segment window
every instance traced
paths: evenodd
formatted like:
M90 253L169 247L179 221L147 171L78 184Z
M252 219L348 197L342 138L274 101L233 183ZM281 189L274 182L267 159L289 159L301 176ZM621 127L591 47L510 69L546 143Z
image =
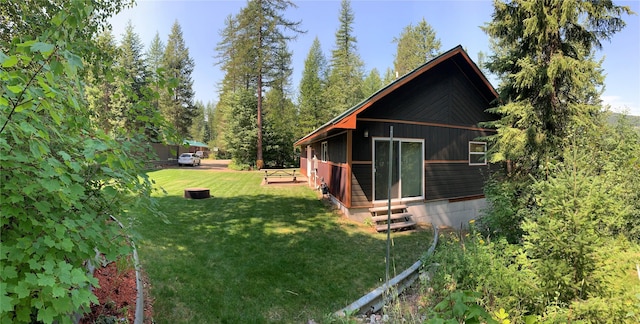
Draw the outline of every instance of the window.
M321 143L321 161L326 162L328 159L328 141L327 143L326 141Z
M469 165L487 165L486 154L487 146L486 142L475 142L471 141L469 144Z

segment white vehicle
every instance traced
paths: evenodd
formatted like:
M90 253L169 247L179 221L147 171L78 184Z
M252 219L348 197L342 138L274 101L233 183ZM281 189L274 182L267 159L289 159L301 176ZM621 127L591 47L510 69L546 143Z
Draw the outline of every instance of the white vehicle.
M202 151L196 151L195 154L197 156L201 159L204 158L204 152Z
M187 165L195 166L201 164L201 160L198 156L193 153L184 153L179 156L178 162L178 166Z

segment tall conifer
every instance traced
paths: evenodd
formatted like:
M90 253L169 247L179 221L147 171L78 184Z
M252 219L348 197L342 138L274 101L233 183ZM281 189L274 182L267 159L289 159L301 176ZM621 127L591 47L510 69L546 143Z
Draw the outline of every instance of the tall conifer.
M364 65L357 51L357 39L353 30L353 25L355 17L349 0L342 0L339 16L339 27L335 35L336 41L334 50L332 51L331 64L327 94L332 115L337 115L365 98L362 92L363 72Z
M160 106L163 114L168 121L173 126L180 136L187 138L189 137L189 129L196 112L194 101L193 81L191 77L195 64L193 60L190 56L182 35L182 30L177 20L173 24L167 41L162 64L166 71L166 78L175 80L175 87L172 92L168 92L163 95L160 102Z
M299 109L298 132L295 136L299 138L309 133L329 120L331 116L326 106L326 100L324 94L326 86L327 70L327 64L326 59L322 52L321 45L317 36L314 40L304 63L304 68L299 87Z
M436 36L435 30L423 19L415 26L410 24L404 28L401 34L398 38L394 38L393 42L398 44L394 62L394 66L395 70L399 75L403 75L413 70L438 55L440 50L441 45L440 41Z

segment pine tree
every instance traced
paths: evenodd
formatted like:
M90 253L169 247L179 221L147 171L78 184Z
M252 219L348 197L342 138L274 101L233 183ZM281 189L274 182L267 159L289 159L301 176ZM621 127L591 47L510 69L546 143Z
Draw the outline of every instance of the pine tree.
M625 25L620 16L631 11L626 7L615 6L611 1L560 1L522 1L496 1L492 21L483 28L491 37L495 52L487 63L487 68L501 78L500 95L502 104L492 111L504 116L493 125L500 126L494 140L496 144L493 161L513 161L516 169L525 173L536 172L547 157L553 157L563 146L563 140L574 127L592 128L594 117L601 110L599 97L603 81L601 62L594 60L594 50L601 48L601 41L608 39Z
M500 103L490 111L500 115L502 119L486 124L497 128L497 134L489 137L495 144L491 160L511 162L508 176L497 180L499 190L487 192L487 197L493 207L486 217L494 232L503 233L522 243L536 282L544 296L543 305L536 311L543 311L547 305L566 305L592 296L596 298L606 283L594 279L598 251L606 251L604 237L623 232L622 219L628 218L627 206L638 204L632 200L638 195L629 195L623 178L614 179L609 176L629 173L628 165L633 161L628 159L621 163L610 163L601 142L602 107L599 99L603 82L601 62L594 59L594 52L601 47L601 41L606 40L625 26L620 16L631 11L626 7L616 6L610 1L565 1L520 0L516 1L496 1L492 21L483 28L492 37L491 44L494 52L485 66L500 77ZM618 168L627 170L620 174Z
M198 141L203 141L205 126L205 108L204 104L200 101L196 101L194 105L195 107L195 115L193 116L192 123L190 130L191 139Z
M383 87L383 82L377 69L375 67L365 79L363 83L363 94L366 98L370 96L379 90Z
M257 126L255 122L257 110L257 101L253 92L249 90L241 90L235 92L224 98L225 104L229 108L225 117L228 129L223 138L226 149L231 155L235 164L240 165L252 165L253 160L256 155L257 143Z
M190 55L183 38L181 27L176 19L173 25L168 39L163 57L162 65L166 70L166 77L175 81L175 87L172 92L165 92L161 98L160 105L162 113L167 120L175 129L179 135L185 138L189 138L189 131L195 112L193 82L191 77L194 67L194 62Z
M144 47L137 33L135 33L133 24L130 20L125 29L121 43L119 47L118 68L120 73L116 76L118 87L117 92L118 96L115 108L122 117L122 127L129 133L142 129L150 137L154 135L156 126L151 124L156 111L150 105L148 86L148 72L143 51Z
M272 79L270 89L266 94L264 102L265 128L263 141L265 162L275 166L281 167L291 163L293 155L294 128L291 126L296 124L296 119L297 115L295 106L290 98L290 78L292 73L291 54L288 49L285 41L281 40L279 48L274 54L271 71Z
M325 123L331 118L329 111L326 106L326 100L324 96L327 74L327 62L322 52L319 39L316 37L313 42L308 54L305 60L303 72L299 87L299 113L297 138L304 136Z
M159 71L162 67L165 48L164 44L160 38L159 33L157 32L152 40L146 53L146 61L147 71L148 77L153 89L157 92L159 92L160 86L160 76ZM154 108L159 112L159 103L158 98L154 98L152 103Z
M118 48L115 40L110 30L107 30L94 38L95 46L100 49L100 55L105 55L104 59L91 60L87 70L87 84L85 90L86 99L94 124L106 133L110 133L115 128L121 127L119 115L114 109L114 105L116 101L117 86L115 80L115 75L113 67L118 56Z
M395 71L401 76L413 70L419 66L427 62L438 55L440 50L441 45L440 40L436 37L436 33L424 18L415 26L410 24L404 28L399 38L394 38L394 43L397 43L397 49L394 64Z
M393 82L397 79L396 74L393 70L392 68L387 68L384 75L383 84L386 85L387 85Z
M244 89L252 89L256 90L257 110L256 116L257 134L256 164L259 169L264 165L263 152L263 138L262 134L263 114L262 100L264 88L269 88L278 78L276 63L283 47L281 43L294 39L302 31L298 29L300 22L291 21L285 18L283 14L289 7L296 7L292 1L284 0L250 0L237 17L231 17L227 20L225 28L222 32L223 39L217 48L220 56L228 55L220 61L227 73L223 86L224 90L230 89L236 92L238 81L246 82ZM233 52L234 56L228 56L229 52Z
M364 99L362 91L363 71L364 64L357 52L357 39L353 32L354 14L349 0L342 0L339 18L340 25L335 35L336 39L335 47L332 53L328 87L327 90L327 98L331 101L328 103L331 110L331 115L334 116L344 111Z

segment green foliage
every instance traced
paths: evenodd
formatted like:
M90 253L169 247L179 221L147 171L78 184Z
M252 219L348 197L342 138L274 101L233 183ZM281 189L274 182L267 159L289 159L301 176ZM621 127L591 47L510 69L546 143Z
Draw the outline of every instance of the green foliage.
M505 238L511 243L520 243L523 233L521 226L524 218L527 204L531 196L528 189L531 181L529 178L524 181L511 181L502 174L496 171L485 184L484 191L488 206L479 222L479 226L487 236Z
M601 41L609 38L626 25L620 16L630 12L629 8L614 5L611 1L594 2L590 1L496 1L492 21L483 28L492 39L494 53L487 62L486 67L501 78L500 91L501 104L490 111L502 116L501 120L488 124L498 128L498 134L492 137L495 144L492 157L494 161L512 161L515 172L537 177L544 174L548 159L553 159L566 143L564 141L573 127L578 126L588 130L594 127L594 117L600 111L599 98L603 81L601 62L594 59L594 50L600 47Z
M172 91L163 91L159 101L159 106L164 117L182 138L190 138L189 129L191 127L193 119L197 112L194 103L193 81L191 77L195 64L194 60L190 57L188 48L185 43L182 34L182 30L178 21L175 21L171 29L162 59L162 66L165 70L166 77L171 78L175 84Z
M372 95L376 92L380 90L384 85L379 73L377 69L373 68L370 72L368 76L364 79L363 84L363 96L368 97Z
M478 323L497 323L483 307L477 304L480 294L467 291L454 291L445 298L433 308L431 318L425 322L431 324L437 324Z
M249 90L235 93L225 104L229 106L229 115L226 117L228 122L228 132L225 133L225 145L235 164L241 164L255 165L257 134L257 127L254 122L256 119L256 104L255 95Z
M122 2L69 2L62 11L47 0L30 5L47 7L48 16L10 16L19 25L26 19L33 19L35 29L24 33L18 28L9 43L2 39L0 59L0 231L0 323L56 322L71 323L71 314L86 310L97 301L89 286L98 284L85 268L86 262L95 259L97 250L109 261L129 253L130 249L122 233L128 231L135 219L124 229L110 219L133 209L140 211L152 206L149 197L151 186L147 178L139 175L143 165L144 147L139 140L141 132L126 138L113 138L95 127L83 96L83 63L99 50L90 38L98 31L101 22L122 7ZM18 6L26 10L27 4Z
M537 295L536 283L531 280L532 273L528 268L528 263L526 255L520 246L511 244L502 239L490 240L486 237L481 236L480 232L473 231L469 233L441 233L439 244L433 256L427 260L431 265L424 269L432 274L430 282L423 282L423 286L431 287L431 292L424 295L424 301L432 307L448 297L451 291L475 292L480 294L478 302L489 311L498 311L502 308L508 310L512 317L520 318L529 312ZM473 224L469 225L474 228Z
M327 81L327 62L322 52L320 42L316 36L305 60L305 65L300 83L298 129L296 133L296 138L300 138L308 134L331 119L330 110L326 108L326 99L324 93Z
M441 45L440 41L436 36L435 30L423 19L415 26L410 24L404 28L401 34L398 38L394 38L393 42L397 44L397 48L394 63L394 69L399 75L403 75L415 69L419 66L427 62L438 55L440 50Z
M612 322L617 323L634 323L638 317L634 307L638 302L636 296L640 290L640 285L630 283L638 281L635 268L640 252L640 246L620 236L603 239L604 243L592 250L593 269L589 274L589 285L599 287L592 290L583 298L577 298L570 301L563 301L559 285L549 297L550 281L556 279L542 277L537 269L540 265L539 260L529 257L528 253L521 245L508 243L504 240L490 240L473 231L467 234L442 234L438 248L425 269L429 274L430 281L422 281L423 292L421 301L429 309L448 299L448 305L454 305L454 302L447 298L451 292L476 292L478 298L477 302L493 315L494 319L504 321L507 314L513 323L546 323L584 321L588 323Z
M327 107L330 107L330 116L336 116L365 98L362 91L363 73L364 64L357 52L357 40L353 32L354 14L349 0L342 0L339 16L339 27L336 33L335 49L332 51L331 64L326 92L326 97L328 101Z

